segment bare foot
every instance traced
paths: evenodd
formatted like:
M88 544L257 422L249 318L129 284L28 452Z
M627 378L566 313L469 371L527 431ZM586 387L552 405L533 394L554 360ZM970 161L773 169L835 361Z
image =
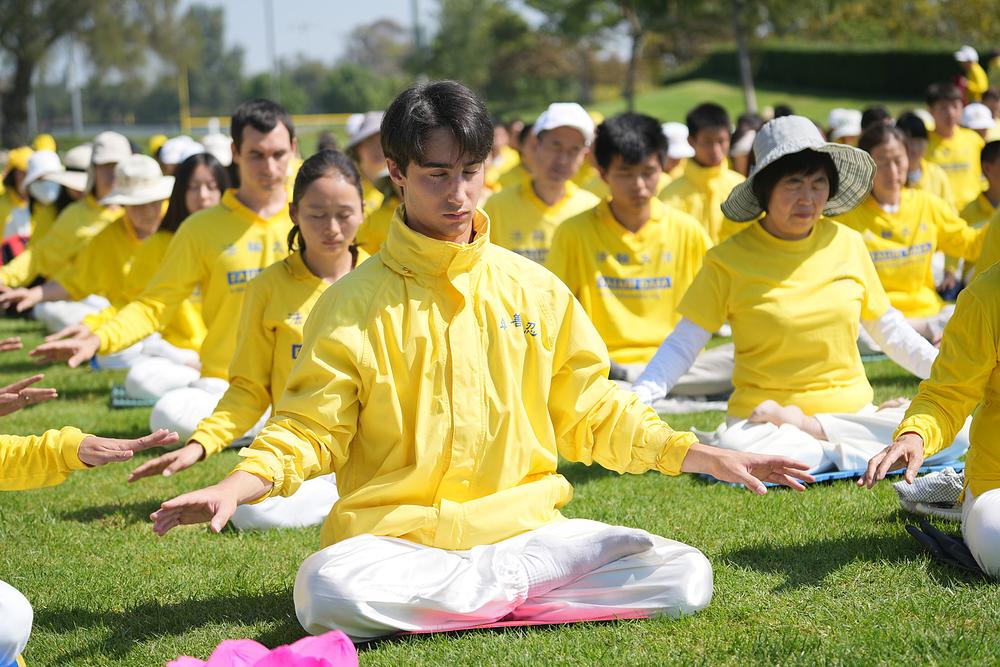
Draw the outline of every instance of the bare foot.
M820 423L815 417L807 415L796 405L783 406L772 400L766 400L757 406L748 418L748 423L769 423L779 426L783 424L790 424L820 440L827 440L827 437Z

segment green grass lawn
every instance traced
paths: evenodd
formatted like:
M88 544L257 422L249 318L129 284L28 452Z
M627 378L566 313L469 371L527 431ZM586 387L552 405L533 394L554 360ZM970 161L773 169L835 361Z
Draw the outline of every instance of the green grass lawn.
M694 617L431 635L383 642L360 649L362 665L456 664L469 665L628 664L997 664L1000 660L1000 587L931 562L902 529L906 521L888 484L866 493L846 482L818 485L802 494L779 490L762 497L690 477L621 476L600 469L565 463L560 470L576 485L576 495L566 514L641 528L700 547L715 568L715 597L710 607ZM132 463L77 473L59 487L0 495L0 578L20 589L35 606L35 626L25 657L29 665L160 665L183 653L205 658L222 639L250 637L271 646L293 641L303 635L294 615L291 590L298 564L319 546L319 528L239 534L229 530L214 536L202 527L179 528L164 538L153 536L147 516L161 501L219 479L235 463L235 453L226 452L177 476L125 483ZM148 409L108 410L107 393L123 375L52 367L45 381L60 390L61 399L5 418L5 432L25 434L70 424L104 434L133 437L146 429ZM889 361L869 365L878 400L914 393L917 383ZM0 368L0 382L6 383L35 371L23 352L7 353ZM37 324L2 320L0 337L20 333L30 348L40 338ZM720 412L671 417L675 427L715 427Z

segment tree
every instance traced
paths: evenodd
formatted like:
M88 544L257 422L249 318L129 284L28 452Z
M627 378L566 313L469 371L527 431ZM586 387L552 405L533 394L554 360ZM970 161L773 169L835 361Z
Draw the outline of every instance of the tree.
M409 31L393 19L381 19L371 23L357 27L351 34L343 51L344 54L340 62L359 65L382 77L397 78L406 75L408 61L413 55L413 46Z
M36 70L46 55L59 40L71 36L80 40L98 72L114 69L124 73L134 73L146 65L146 54L151 50L166 54L178 49L176 24L173 18L177 0L128 0L112 3L101 0L5 0L0 6L0 49L14 68L9 84L0 97L0 110L3 116L2 142L9 147L27 142L28 101L33 89Z
M181 21L183 33L190 38L180 53L187 56L187 62L173 64L187 65L190 102L193 115L229 114L239 104L244 76L244 49L238 46L227 47L224 38L224 11L220 8L211 8L195 4L190 7Z

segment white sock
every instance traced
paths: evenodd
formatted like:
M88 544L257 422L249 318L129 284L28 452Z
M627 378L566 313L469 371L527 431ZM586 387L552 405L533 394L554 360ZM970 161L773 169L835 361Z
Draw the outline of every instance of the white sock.
M654 545L648 533L640 530L623 527L609 527L592 535L587 536L569 537L542 534L531 538L525 545L520 558L528 577L528 597L535 597L561 587L607 564L623 557L645 551Z

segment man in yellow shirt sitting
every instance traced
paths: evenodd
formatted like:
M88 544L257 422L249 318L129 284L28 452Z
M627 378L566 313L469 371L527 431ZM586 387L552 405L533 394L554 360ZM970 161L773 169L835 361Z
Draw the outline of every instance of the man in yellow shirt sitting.
M579 301L609 348L613 379L633 382L681 317L675 309L700 268L711 242L698 220L657 200L655 194L667 154L667 141L657 120L650 116L628 113L611 118L598 127L593 150L602 178L610 188L611 198L562 224L556 232L546 266L567 285ZM731 390L733 354L731 345L705 353L705 358L674 387L673 395L713 395Z
M916 113L908 111L901 114L896 122L896 126L904 135L908 161L908 169L906 187L924 190L945 201L954 208L954 198L949 180L946 173L938 164L928 161L926 157L929 146L929 133L923 120Z
M964 45L954 53L954 58L963 71L966 82L965 89L967 102L979 102L989 86L989 78L986 72L980 64L978 52L971 46Z
M205 522L220 532L238 504L294 493L304 479L336 471L341 497L321 530L322 549L302 563L294 590L296 613L305 630L316 635L337 627L358 642L403 631L449 631L497 622L546 623L693 613L708 605L712 592L711 566L698 549L637 529L563 517L558 510L572 498L572 485L555 470L559 458L603 465L623 473L703 471L764 493L761 476L798 488L809 477L790 459L705 448L690 433L677 433L608 378L607 350L571 292L547 270L490 242L490 219L477 210L493 131L485 105L461 84L445 81L417 85L401 93L387 110L382 140L392 177L404 196L381 252L327 289L305 324L303 346L273 417L232 473L220 483L167 501L151 516L160 535L178 525Z
M493 242L539 263L545 262L554 232L562 222L596 205L600 201L595 195L579 187L571 180L580 168L594 134L594 124L587 112L577 103L552 103L531 128L536 139L530 164L532 178L505 188L486 202L484 210L491 220Z
M948 177L957 210L962 210L968 203L976 198L982 189L979 155L985 142L976 132L959 126L964 106L961 91L954 84L943 82L929 85L925 98L928 108L934 119L935 127L929 134L928 161L941 165Z
M961 211L961 216L969 226L977 229L988 225L1000 206L1000 141L991 141L984 146L980 159L982 172L987 182L987 188ZM978 262L965 262L962 274L963 283L968 285L976 271L976 266ZM989 264L982 267L989 268Z
M713 243L719 243L745 227L724 218L720 206L733 188L744 180L744 176L728 168L731 128L729 114L720 106L713 103L703 103L687 113L686 122L689 132L688 141L694 152L694 156L686 162L683 173L666 187L659 196L662 201L693 216L701 222Z

